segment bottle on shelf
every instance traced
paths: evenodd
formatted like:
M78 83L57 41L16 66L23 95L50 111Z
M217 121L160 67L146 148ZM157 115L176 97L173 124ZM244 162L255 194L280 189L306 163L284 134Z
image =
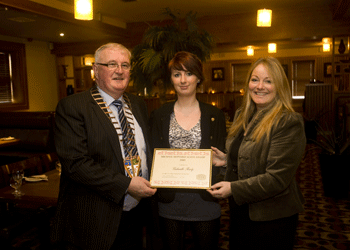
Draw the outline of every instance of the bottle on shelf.
M344 53L346 49L343 39L341 39L338 49L338 51L340 54L344 54Z
M67 88L67 96L74 94L74 89L72 85L68 85Z

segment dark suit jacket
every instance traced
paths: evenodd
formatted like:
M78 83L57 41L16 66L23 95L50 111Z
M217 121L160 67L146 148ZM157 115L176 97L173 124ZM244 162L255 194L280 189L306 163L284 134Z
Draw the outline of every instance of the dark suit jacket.
M106 115L93 99L89 90L63 99L57 105L56 114L55 143L57 152L62 165L62 171L59 196L56 216L52 234L54 241L68 241L84 250L91 249L101 250L110 248L116 236L122 212L125 194L131 180L125 174L118 136L114 127ZM146 105L140 98L133 95L127 94L131 102L132 111L143 132L147 149L148 167L151 166L151 154L149 142L149 131Z
M212 145L223 151L225 147L226 131L226 127L225 118L223 112L214 106L201 102L199 102L201 113L201 130L202 138L200 148L203 149L210 149ZM170 116L174 109L174 102L164 104L164 105L159 109L152 112L150 121L152 138L152 148L170 148L169 141L169 136ZM175 197L175 192L179 191L182 192L198 192L204 200L211 201L214 199L208 192L204 190L182 189L181 190L173 189L159 188L157 192L159 200L162 202L171 202ZM213 166L212 175L212 183L215 183L215 178L219 172L219 168Z

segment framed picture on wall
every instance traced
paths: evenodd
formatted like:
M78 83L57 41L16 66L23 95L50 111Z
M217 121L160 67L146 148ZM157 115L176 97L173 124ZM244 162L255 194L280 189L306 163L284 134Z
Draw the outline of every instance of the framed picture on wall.
M324 77L331 77L332 73L332 63L324 63Z
M221 81L225 79L224 72L224 68L222 67L218 68L212 68L212 81Z
M335 65L335 76L339 76L341 72L341 66L339 65Z

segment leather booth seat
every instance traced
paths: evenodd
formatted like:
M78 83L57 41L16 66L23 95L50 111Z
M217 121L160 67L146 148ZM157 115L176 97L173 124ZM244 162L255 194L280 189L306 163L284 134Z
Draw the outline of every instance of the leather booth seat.
M38 155L51 153L55 151L53 135L54 121L54 112L0 112L0 138L11 136L21 140L18 144L6 147L0 148L0 165L8 164L8 163Z

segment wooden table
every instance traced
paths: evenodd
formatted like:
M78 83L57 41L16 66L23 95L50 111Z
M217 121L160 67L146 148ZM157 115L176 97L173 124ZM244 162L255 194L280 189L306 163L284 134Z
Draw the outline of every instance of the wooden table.
M4 147L11 146L17 144L21 141L20 139L6 140L1 140L0 138L0 147Z
M56 206L58 197L59 190L60 176L57 170L52 170L45 173L48 177L48 181L28 182L24 180L22 185L20 189L25 195L19 197L15 197L12 193L14 189L10 187L7 187L0 189L0 202L15 203L34 204L46 206Z
M46 207L40 215L40 218L36 219L36 223L34 225L38 227L39 233L39 238L40 244L43 249L52 249L50 241L50 218L54 215L49 211L56 211L51 209L55 209L57 202L59 190L60 176L58 170L52 170L45 173L48 177L48 181L28 182L24 180L20 190L25 194L19 198L15 196L11 193L15 190L9 186L4 188L0 189L0 202L9 203L21 204L26 205L26 204L41 207Z

